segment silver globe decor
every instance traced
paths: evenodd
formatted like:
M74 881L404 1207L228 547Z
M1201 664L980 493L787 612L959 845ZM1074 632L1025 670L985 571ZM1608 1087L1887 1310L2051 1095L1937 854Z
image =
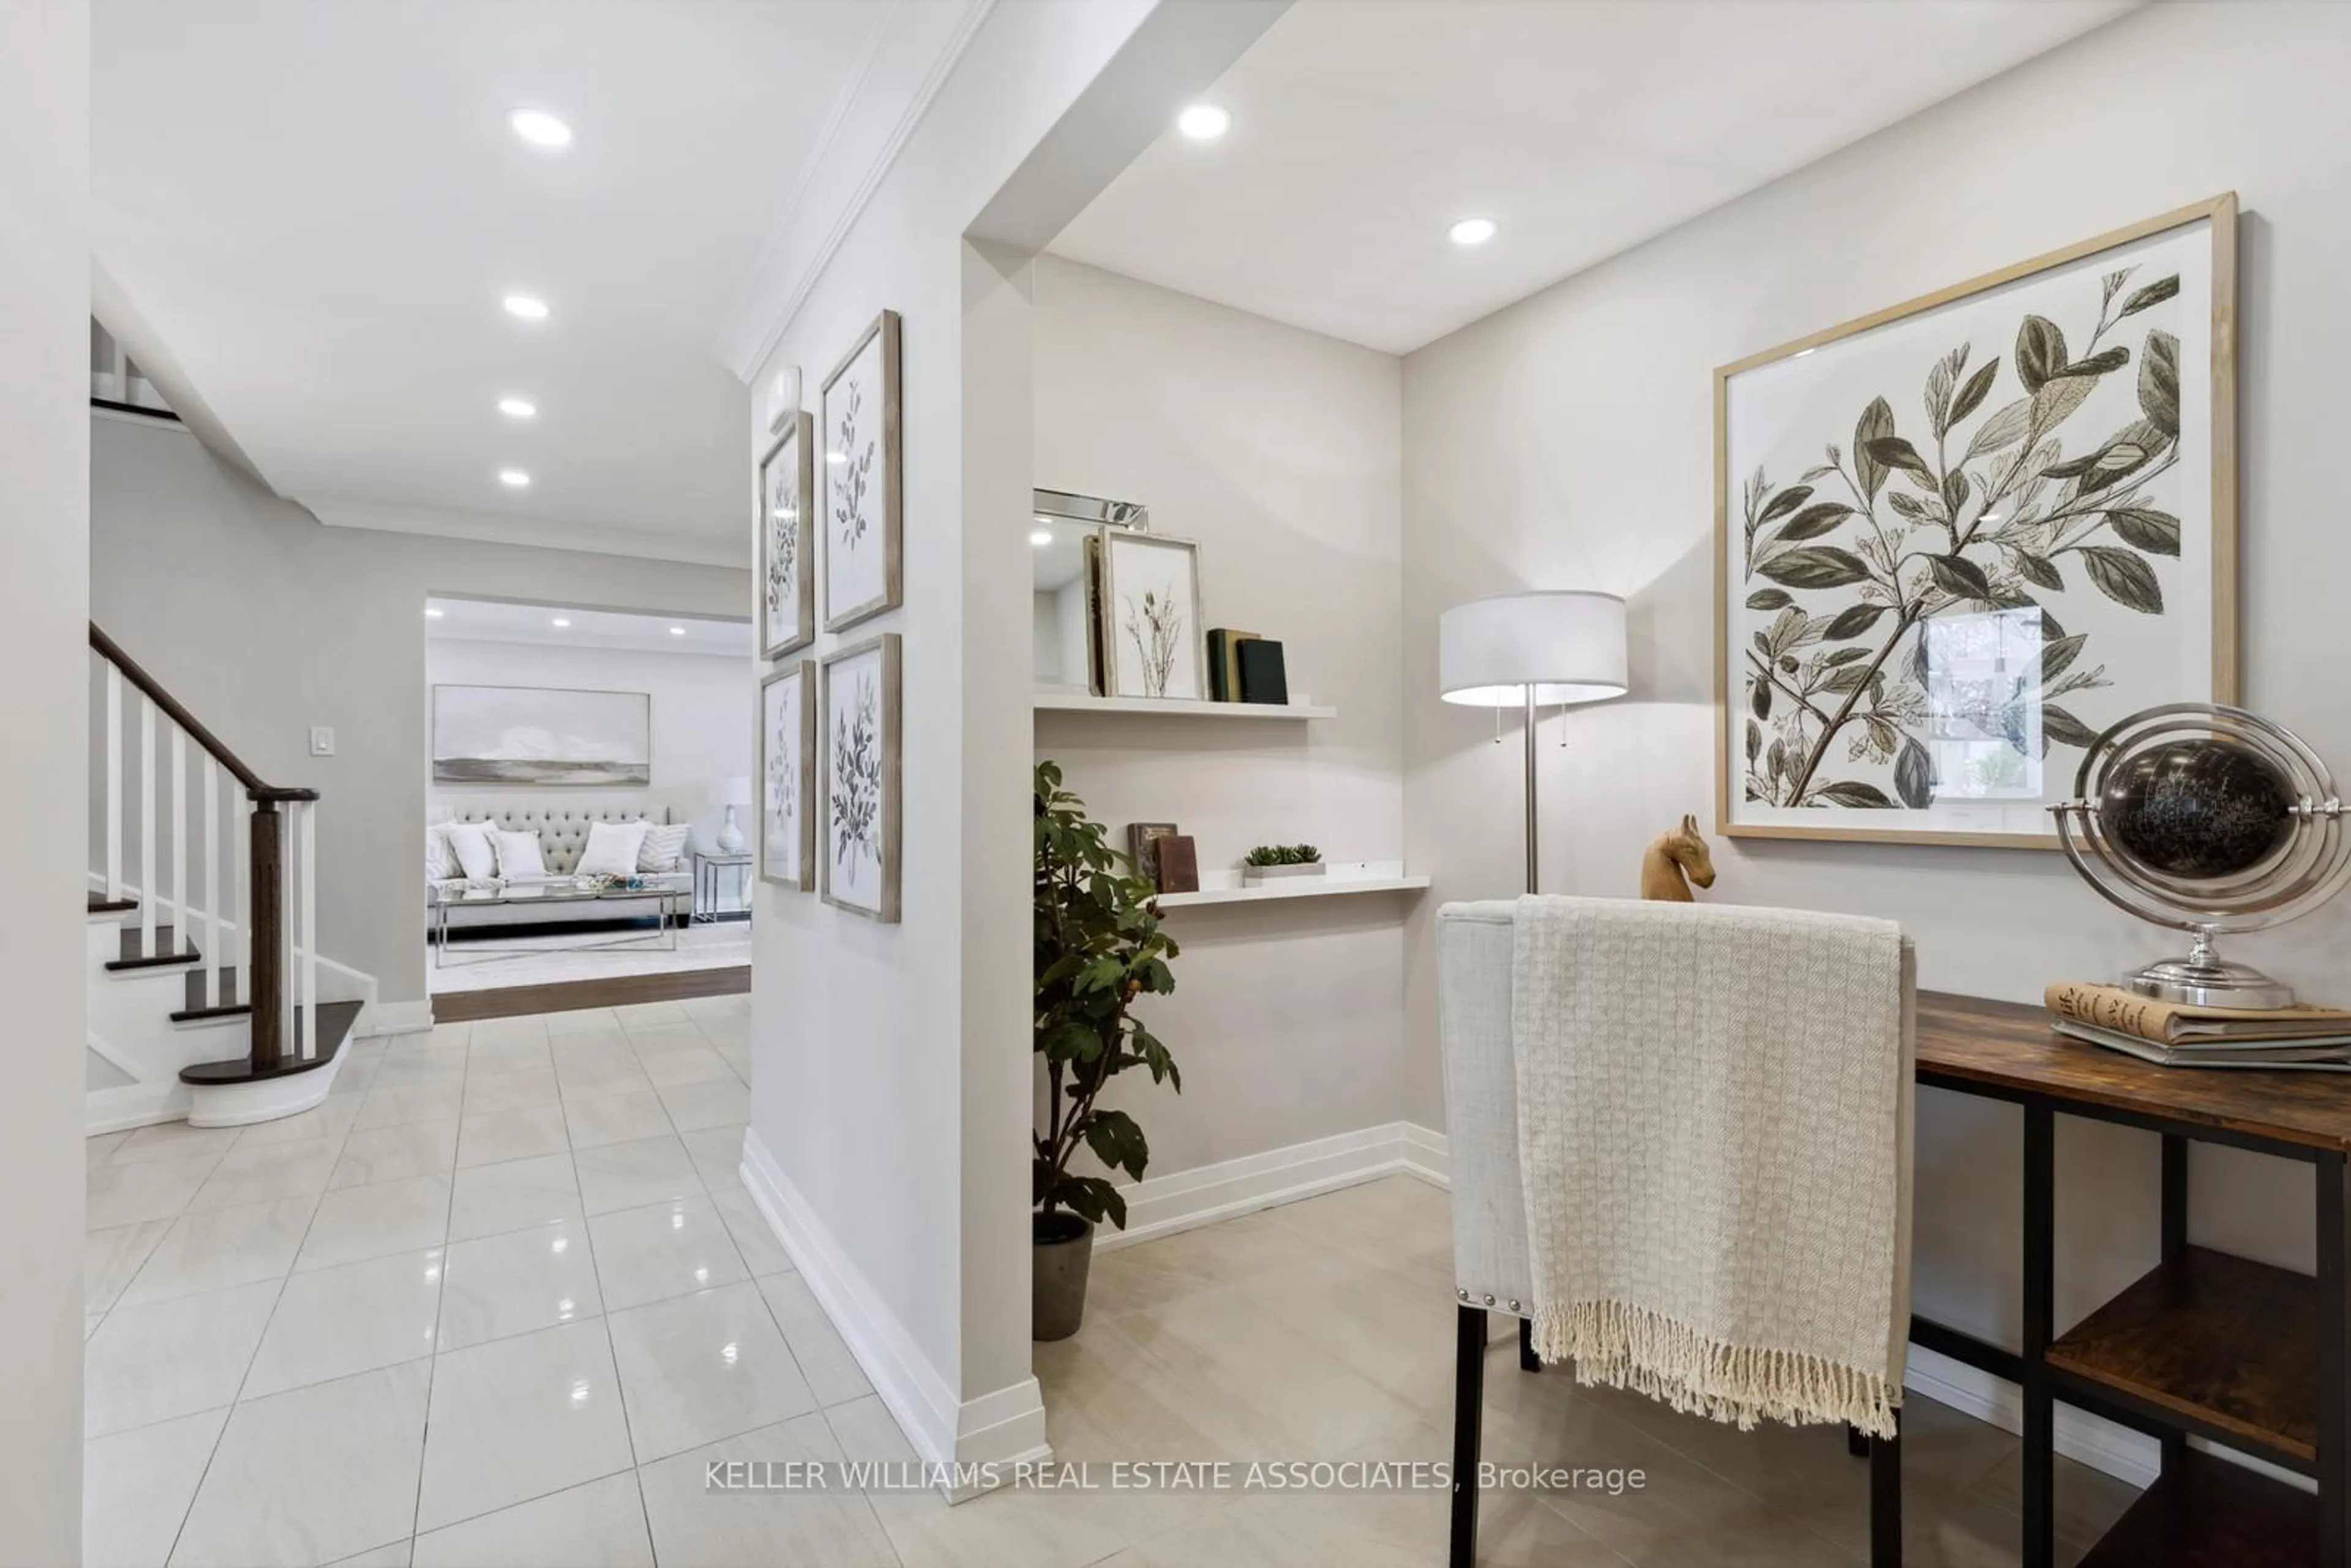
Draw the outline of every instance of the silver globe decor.
M2074 781L2075 799L2052 804L2060 843L2074 866L2101 896L2141 918L2194 934L2189 955L2152 964L2125 977L2125 984L2143 996L2193 1005L2249 1009L2294 1006L2292 989L2252 967L2220 958L2215 937L2273 926L2307 913L2338 892L2351 874L2351 830L2329 769L2294 732L2245 710L2222 705L2183 703L2155 706L2129 716L2100 733L2087 748Z

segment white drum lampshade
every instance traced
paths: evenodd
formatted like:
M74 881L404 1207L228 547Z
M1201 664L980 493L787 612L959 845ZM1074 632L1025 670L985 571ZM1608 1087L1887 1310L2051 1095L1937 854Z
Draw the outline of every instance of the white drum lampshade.
M1442 612L1439 628L1440 695L1446 702L1472 706L1515 707L1525 706L1531 685L1537 707L1575 704L1621 696L1628 690L1625 601L1614 595L1591 591L1521 591L1471 601Z

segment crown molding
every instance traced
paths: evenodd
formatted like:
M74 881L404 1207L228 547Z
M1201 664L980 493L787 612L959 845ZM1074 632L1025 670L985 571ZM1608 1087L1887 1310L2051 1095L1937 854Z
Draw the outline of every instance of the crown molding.
M302 503L323 526L462 539L476 542L646 559L749 570L749 540L653 529L626 528L360 501L319 500Z
M995 0L964 0L958 7L935 0L894 0L871 54L846 85L762 249L717 344L718 358L747 384L776 347L916 129L947 77L995 5Z

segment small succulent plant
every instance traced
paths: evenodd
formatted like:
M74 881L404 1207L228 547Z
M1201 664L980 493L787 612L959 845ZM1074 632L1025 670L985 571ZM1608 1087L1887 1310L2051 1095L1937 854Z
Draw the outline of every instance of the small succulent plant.
M1290 845L1260 845L1250 850L1245 857L1245 864L1253 867L1314 864L1320 862L1322 858L1319 849L1311 844L1301 843Z

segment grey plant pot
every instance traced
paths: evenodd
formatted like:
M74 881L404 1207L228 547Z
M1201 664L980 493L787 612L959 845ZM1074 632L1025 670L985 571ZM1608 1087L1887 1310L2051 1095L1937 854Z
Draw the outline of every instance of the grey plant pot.
M1081 1327L1084 1310L1094 1226L1077 1216L1062 1211L1050 1216L1032 1216L1032 1338L1037 1341L1056 1341L1073 1336Z
M1309 863L1244 867L1244 885L1257 885L1269 882L1301 877L1324 875L1326 869L1325 862L1318 862Z

